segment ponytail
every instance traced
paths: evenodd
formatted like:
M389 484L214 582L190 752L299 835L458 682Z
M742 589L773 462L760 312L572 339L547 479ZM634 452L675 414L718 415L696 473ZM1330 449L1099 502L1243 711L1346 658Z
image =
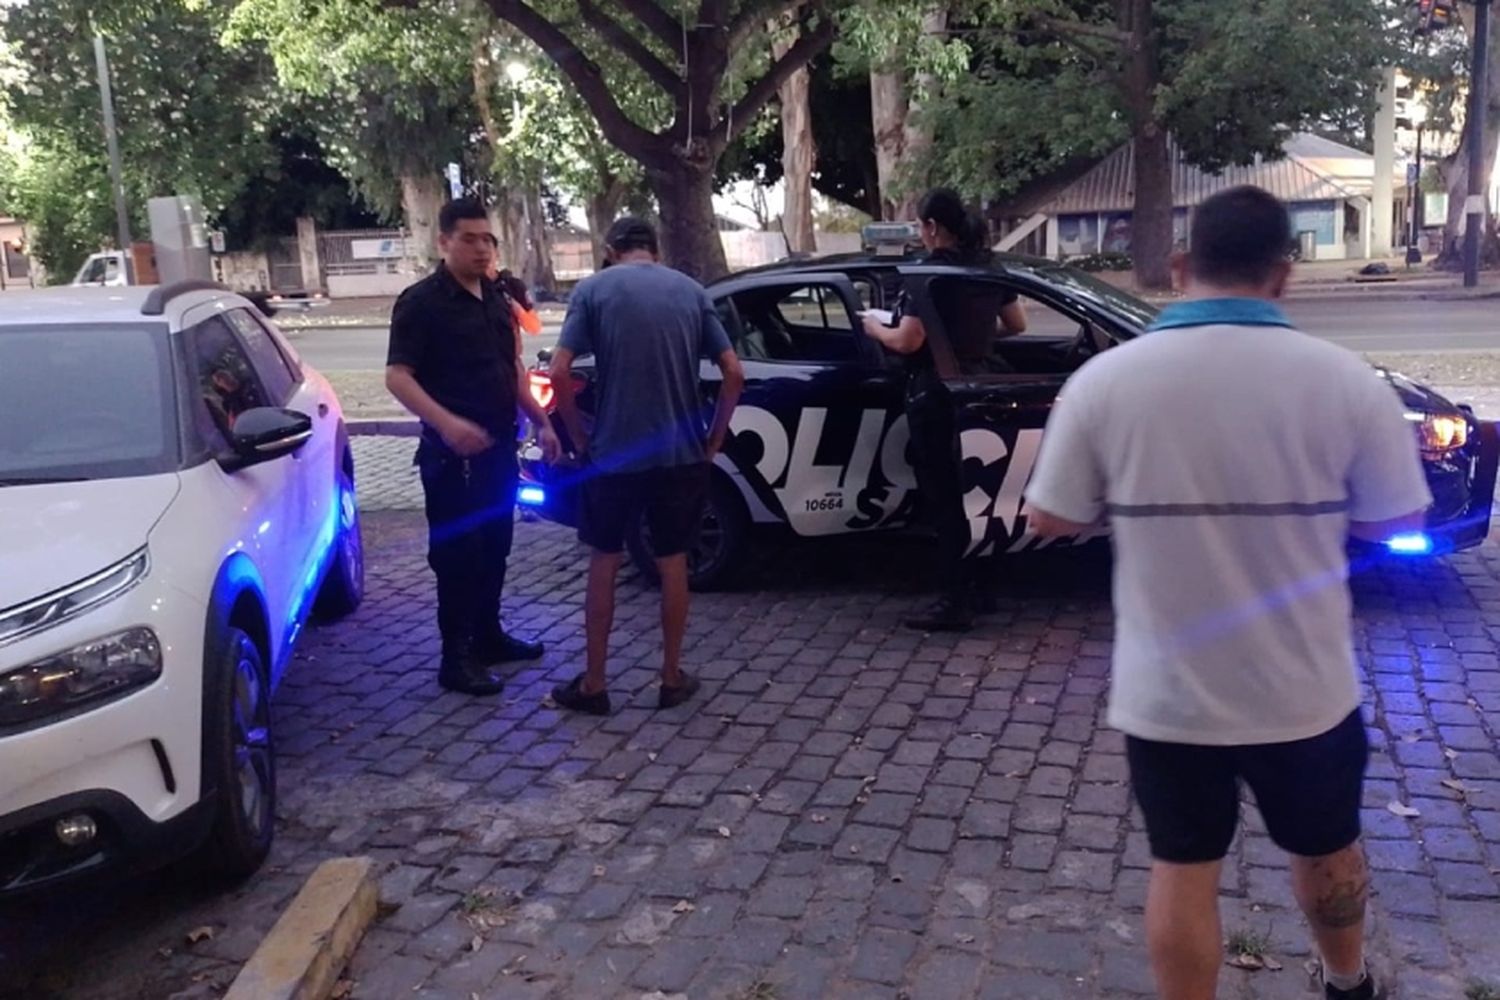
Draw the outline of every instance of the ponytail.
M918 214L920 220L934 222L953 235L957 242L957 249L960 255L967 260L980 260L987 254L985 225L982 219L967 209L960 195L954 190L947 188L934 188L924 196L919 205Z

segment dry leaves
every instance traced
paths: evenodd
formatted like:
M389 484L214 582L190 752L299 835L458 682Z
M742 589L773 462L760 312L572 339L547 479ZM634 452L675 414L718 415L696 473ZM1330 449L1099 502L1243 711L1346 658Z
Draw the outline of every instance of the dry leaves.
M822 824L828 822L829 817L827 815L816 813L810 814L810 821L815 824Z
M471 939L469 943L469 951L476 953L480 951L484 944L484 938L480 935L476 934Z
M1414 818L1421 815L1420 810L1400 802L1393 800L1386 807L1389 812L1399 817L1406 818Z
M596 864L593 869L593 875L596 877L603 877L606 873L606 866L602 864Z
M1262 970L1279 971L1283 969L1283 965L1274 958L1253 954L1243 953L1232 956L1227 959L1227 964L1233 967L1248 971L1258 971Z
M732 831L726 826L721 826L717 828L717 833L722 837L726 839L732 837Z
M194 945L203 941L212 941L216 935L216 930L212 926L204 925L189 931L186 936L187 944Z
M976 938L974 935L965 933L960 933L955 935L955 940L961 944L971 944L975 942Z
M1441 781L1442 786L1458 793L1461 797L1465 797L1479 790L1468 787L1461 779L1445 779Z
M352 995L357 982L341 977L334 985L330 995L331 1000L348 1000Z
M680 900L673 908L673 912L679 914L686 914L695 912L696 906L688 900Z

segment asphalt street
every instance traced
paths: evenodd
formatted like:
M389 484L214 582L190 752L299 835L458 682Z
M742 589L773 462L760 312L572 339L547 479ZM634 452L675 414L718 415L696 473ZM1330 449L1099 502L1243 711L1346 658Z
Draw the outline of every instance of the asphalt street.
M1392 298L1373 296L1368 298L1334 297L1290 299L1285 310L1302 329L1357 351L1410 351L1500 350L1500 302L1493 300L1463 300L1447 301ZM384 366L387 331L382 327L308 328L293 333L297 348L310 363L324 371L376 370ZM528 357L556 342L560 325L550 322L539 335L526 337L525 348Z

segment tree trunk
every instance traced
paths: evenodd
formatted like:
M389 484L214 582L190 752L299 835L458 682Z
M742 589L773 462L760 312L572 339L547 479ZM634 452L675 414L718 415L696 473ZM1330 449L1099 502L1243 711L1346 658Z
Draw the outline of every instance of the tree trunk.
M435 173L405 174L400 179L404 220L411 237L407 251L417 265L423 269L429 268L439 257L437 245L438 217L443 201L443 179Z
M1468 173L1470 131L1466 126L1456 154L1441 161L1439 169L1448 191L1448 210L1443 233L1443 246L1434 267L1457 270L1463 266L1462 235L1469 180ZM1492 177L1496 160L1497 146L1500 142L1500 19L1499 12L1492 12L1490 21L1488 66L1486 72L1487 107L1485 125L1485 177ZM1465 25L1472 39L1474 24L1471 8L1461 6Z
M664 263L706 283L724 275L729 270L713 207L713 167L711 162L706 166L683 163L673 170L647 169L647 182L659 205L661 250Z
M817 153L812 131L809 98L811 76L805 66L793 74L779 89L784 150L782 160L784 180L783 233L789 249L793 252L814 253L816 248L812 190L812 174ZM781 22L771 24L773 57L782 58L797 36L795 11Z
M905 137L905 121L908 104L901 72L885 72L872 70L870 78L872 114L879 193L880 217L886 220L900 219L900 200L896 195Z
M610 226L619 215L627 187L622 179L616 175L602 176L603 188L587 198L586 209L592 247L594 267L598 268L605 258L605 237Z
M529 244L531 249L526 276L528 287L541 289L554 294L557 289L557 280L552 259L550 235L547 226L546 212L540 193L531 192L527 195L531 228Z
M1173 248L1173 203L1172 174L1168 134L1156 117L1155 94L1160 80L1152 0L1117 0L1119 27L1131 36L1127 44L1124 84L1125 103L1132 127L1135 190L1131 229L1131 252L1137 286L1146 290L1171 290L1170 256Z

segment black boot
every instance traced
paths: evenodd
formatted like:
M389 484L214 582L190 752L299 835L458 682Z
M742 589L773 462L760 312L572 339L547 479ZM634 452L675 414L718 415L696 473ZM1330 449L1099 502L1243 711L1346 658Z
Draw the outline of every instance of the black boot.
M493 632L481 636L476 640L473 650L474 657L483 664L492 665L510 662L539 659L544 653L546 647L540 642L530 642L513 637L497 627Z
M444 650L438 673L438 684L448 690L476 696L494 695L503 691L504 681L490 671L487 665L466 648L450 646Z
M927 632L965 632L973 627L974 612L971 600L967 593L945 595L934 603L923 615L906 620L905 624L907 628Z

